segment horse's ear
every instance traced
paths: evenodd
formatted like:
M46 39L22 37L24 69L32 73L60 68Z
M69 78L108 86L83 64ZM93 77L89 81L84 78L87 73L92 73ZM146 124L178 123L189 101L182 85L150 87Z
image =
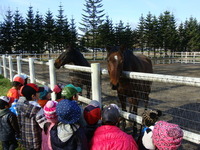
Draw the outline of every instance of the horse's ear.
M112 49L112 47L110 46L106 46L106 49L107 53L110 53Z
M124 51L126 51L127 49L127 47L125 45L121 45L119 48L119 50L123 55Z

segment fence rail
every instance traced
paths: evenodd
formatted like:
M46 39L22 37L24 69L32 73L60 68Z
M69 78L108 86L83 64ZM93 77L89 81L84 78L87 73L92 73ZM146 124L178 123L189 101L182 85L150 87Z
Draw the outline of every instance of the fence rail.
M38 82L39 83L47 85L50 85L51 88L56 84L56 80L54 67L53 65L54 61L55 60L51 59L47 62L43 62L37 61L33 58L25 59L21 59L21 57L12 58L11 56L7 57L3 55L0 60L0 73L4 75L4 77L9 78L12 82L13 72L22 73L21 63L24 62L28 64L29 66L29 76L32 83ZM161 75L157 74L153 74L130 72L123 72L123 75L129 78L134 79L145 80L157 82L173 83L181 85L200 86L200 78L196 78L177 76ZM92 64L91 67L83 67L71 65L65 65L64 67L67 69L77 71L87 72L91 73L92 77L92 99L95 99L101 102L101 83L100 79L101 79L100 75L107 75L108 73L106 69L100 69L100 68L99 64ZM49 68L50 84L48 82L40 81L39 79L35 78L34 65L35 64L45 65L49 66ZM190 131L184 130L184 139L191 142L198 144L200 144L200 134L196 133ZM140 125L141 123L142 117L129 113L122 111L121 114L125 119L133 121L137 121ZM91 100L80 95L79 100L85 103L89 103L90 101ZM17 70L13 70L13 62L17 63ZM9 75L8 77L7 70L9 70ZM6 61L7 58L10 61Z
M155 64L162 63L166 63L166 58L167 59L169 60L168 63L176 62L183 63L194 63L192 64L200 63L200 52L167 52L166 54L163 52L158 52L154 54L153 52L144 51L143 54L151 58ZM19 56L22 58L34 58L40 61L42 61L51 59L55 59L61 54L59 53L45 53L41 54L6 54L6 56L12 56L13 58ZM86 59L91 60L105 60L107 57L107 52L82 52L82 53ZM133 51L134 54L138 54L143 53L138 51Z

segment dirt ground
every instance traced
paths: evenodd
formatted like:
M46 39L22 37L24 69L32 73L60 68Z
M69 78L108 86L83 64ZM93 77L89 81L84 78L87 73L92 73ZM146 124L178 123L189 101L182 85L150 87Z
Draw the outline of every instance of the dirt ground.
M150 97L148 108L151 109L158 109L162 110L164 115L161 119L167 120L171 122L179 124L182 128L200 134L200 96L199 87L195 87L180 85L170 84L164 83L154 82L152 86L152 91L149 97ZM179 76L196 77L200 77L200 69L199 64L185 64L176 63L172 64L157 64L153 66L154 73L159 74L172 75ZM111 90L109 83L109 77L103 74L102 79L102 100L103 104L116 103L120 105L118 100L116 91ZM49 74L48 76L49 69L45 66L41 67L41 65L36 65L35 70L36 74L36 78L49 82ZM69 71L63 68L56 70L57 83L69 84L70 82L68 75ZM200 146L184 141L183 146L179 149L190 150L195 150L200 149ZM139 112L140 116L144 110L143 101L139 105ZM106 61L99 61L101 68L107 68ZM22 71L26 73L24 66ZM96 63L95 61L90 63ZM84 95L84 89L83 92Z

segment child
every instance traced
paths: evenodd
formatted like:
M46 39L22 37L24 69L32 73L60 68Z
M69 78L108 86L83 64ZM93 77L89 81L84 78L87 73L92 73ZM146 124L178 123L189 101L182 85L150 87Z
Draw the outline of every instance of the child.
M91 146L91 150L134 150L138 150L137 144L136 143L132 136L127 134L121 130L121 129L116 126L120 119L120 115L118 106L114 104L111 104L109 105L103 109L102 114L102 126L98 127L95 132L90 144Z
M1 96L0 99L0 140L2 143L2 145L3 149L8 150L6 149L12 150L16 149L18 146L16 138L17 137L19 133L19 129L17 121L17 117L8 109L9 107L9 99L5 96Z
M70 84L66 85L62 90L62 94L61 92L62 95L63 100L64 99L73 100L77 102L78 102L79 94L82 90L80 87L75 87L74 85ZM82 127L85 127L86 123L83 115L83 109L81 105L79 105L79 106L81 110L81 116L79 122Z
M148 135L144 135L144 137L143 143L150 143L155 146L155 147L150 149L154 149L165 150L163 149L171 150L175 150L179 148L177 147L180 147L183 137L183 132L181 128L178 125L166 122L167 121L157 121L152 131L152 139L150 138L145 138L145 136L149 136Z
M39 100L37 101L39 105L43 108L47 102L51 99L51 95L52 91L49 87L44 85L42 88L45 89L41 92L40 93Z
M56 150L56 149L71 150L86 150L88 149L86 136L85 135L83 128L77 123L80 118L81 112L81 110L76 101L75 101L64 99L57 104L56 108L56 112L58 116L58 119L59 123L52 128L50 132L52 148Z
M101 118L101 114L100 103L98 101L94 100L92 100L84 109L84 118L86 122L87 123L85 127L85 132L89 143L90 141L93 136L94 132L96 129L96 128L100 126L100 124L98 123Z
M74 85L70 84L66 85L62 90L62 94L61 92L62 98L64 98L70 100L76 100L77 102L78 98L78 93L81 93L82 89L79 87L75 87Z
M20 97L17 103L16 108L18 115L18 122L20 129L20 137L22 146L26 149L40 149L41 147L41 141L42 135L41 137L43 127L46 122L46 118L45 118L43 110L41 106L36 102L39 98L39 92L41 92L43 90L37 86L38 85L32 83L28 83L28 84L23 86L21 90L21 94L25 97Z
M53 126L57 123L57 119L56 108L57 103L58 102L54 101L51 100L47 102L43 109L44 110L44 114L47 120L47 123L45 123L43 132L42 133L42 150L52 150L52 148L50 138L50 131Z
M60 83L59 83L55 85L53 91L54 93L55 91L56 97L56 101L58 102L62 100L63 99L61 94L62 90L64 87L64 85Z
M152 131L155 124L158 120L159 118L162 114L163 113L159 110L148 110L143 113L142 124L144 127L141 133L141 134L138 139L138 145L140 150L153 149L156 147L150 142L151 143L145 142L142 141L148 141L147 138L151 138L152 136L152 132L150 131Z
M13 83L11 84L13 84L11 89L9 89L9 91L7 93L7 97L9 97L10 101L9 100L9 105L11 105L14 101L15 99L19 99L20 95L19 90L20 92L20 88L24 85L24 79L22 75L18 75L18 74L14 76L13 79Z

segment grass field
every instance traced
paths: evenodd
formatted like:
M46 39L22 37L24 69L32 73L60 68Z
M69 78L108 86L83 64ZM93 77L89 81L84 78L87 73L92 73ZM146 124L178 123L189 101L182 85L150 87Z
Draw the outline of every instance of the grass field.
M4 78L1 74L0 76L0 96L5 96L6 95L8 90L10 89L12 85L9 79ZM20 146L16 149L19 150L25 150L22 148L20 148ZM3 149L1 143L0 144L0 150L2 150Z

